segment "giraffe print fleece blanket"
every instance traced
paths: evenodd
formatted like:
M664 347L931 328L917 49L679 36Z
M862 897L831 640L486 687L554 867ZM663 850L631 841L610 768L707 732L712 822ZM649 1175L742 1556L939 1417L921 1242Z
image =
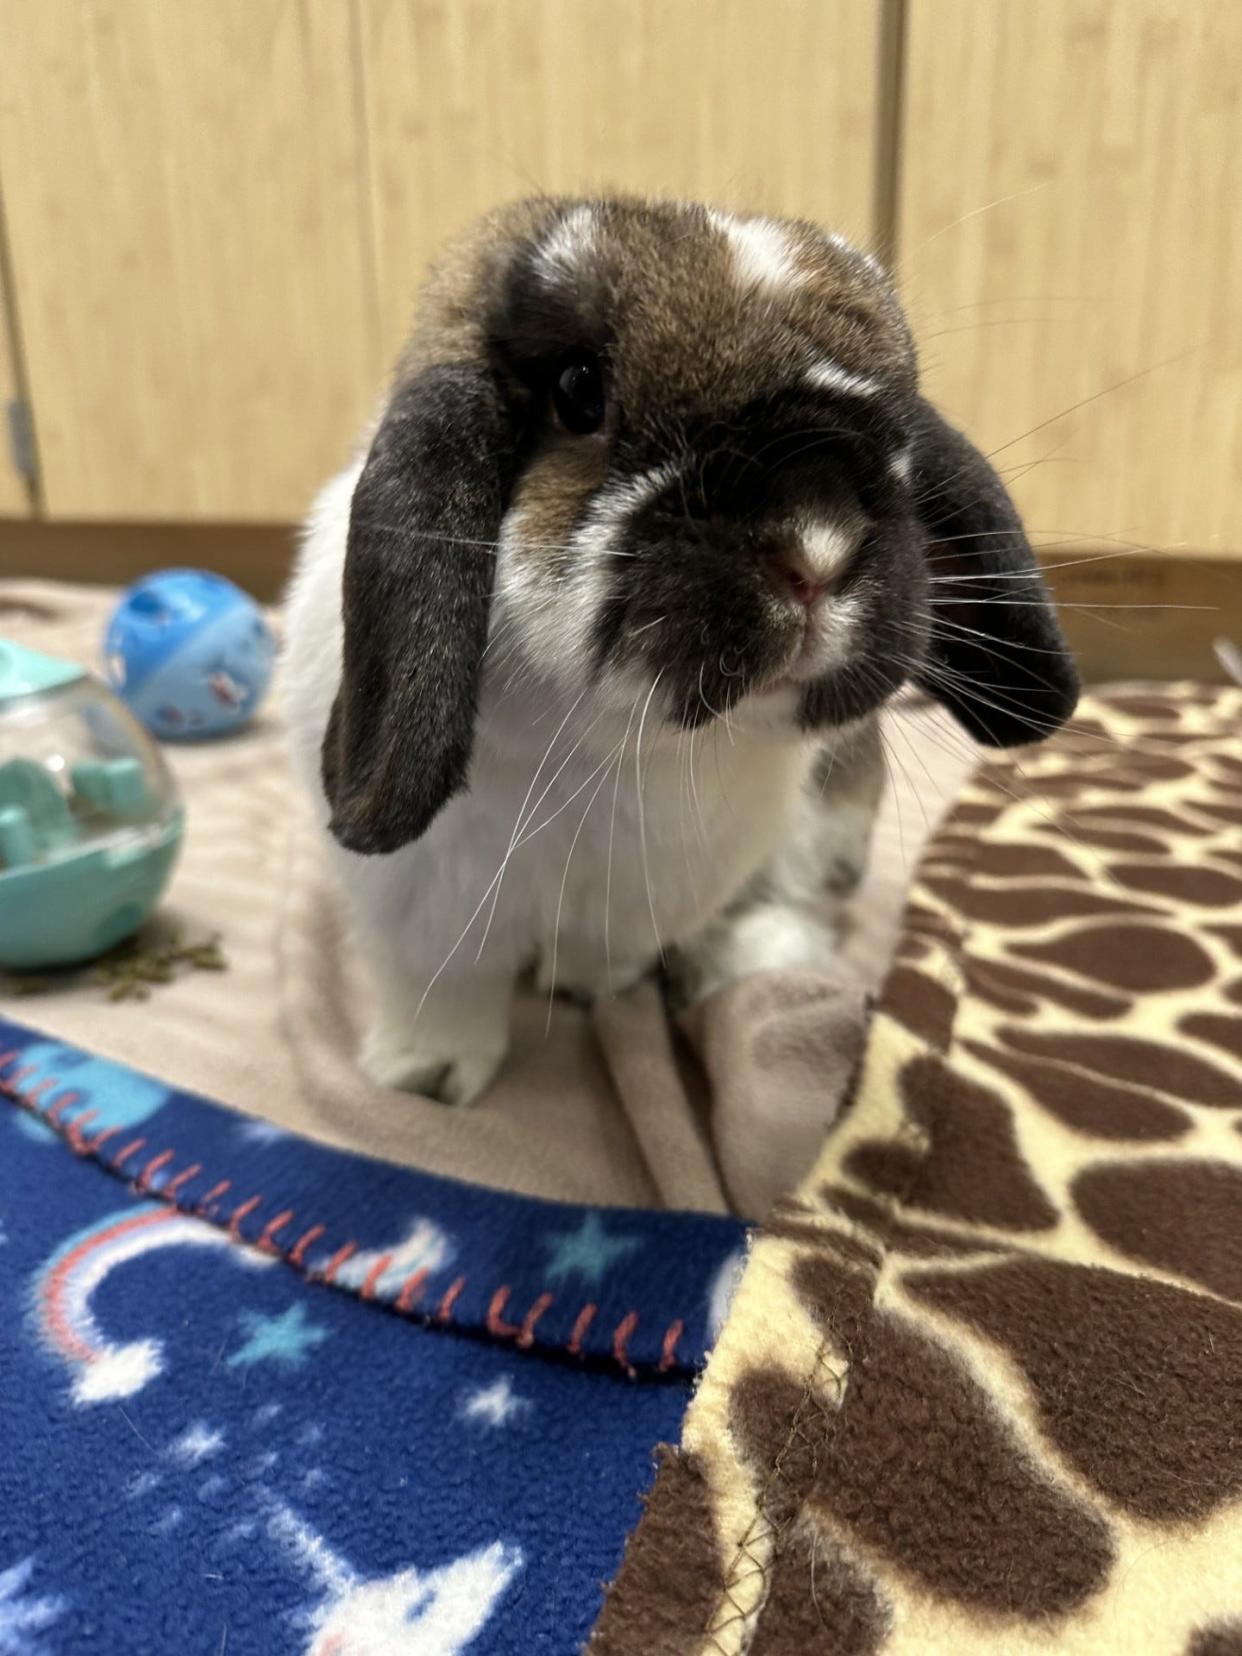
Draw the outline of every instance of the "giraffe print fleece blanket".
M984 766L931 846L912 894L899 956L876 1011L852 1102L811 1173L762 1228L675 1448L668 1448L589 1645L593 1656L755 1656L1151 1652L1225 1656L1242 1648L1242 692L1189 688L1100 696L1052 743Z

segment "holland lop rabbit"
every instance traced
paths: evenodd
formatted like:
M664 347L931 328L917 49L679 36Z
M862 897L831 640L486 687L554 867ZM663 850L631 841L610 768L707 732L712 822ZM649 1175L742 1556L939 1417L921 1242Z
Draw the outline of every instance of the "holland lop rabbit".
M287 607L286 702L296 761L315 798L377 997L361 1063L375 1081L462 1103L480 1095L505 1056L514 979L533 964L543 986L590 997L623 989L664 958L690 994L699 994L749 971L832 961L835 906L860 877L882 773L876 715L903 683L920 685L983 743L1026 744L1062 724L1076 705L1076 676L1016 512L990 464L919 395L912 339L889 280L874 260L816 226L671 202L536 199L492 213L433 272L384 409L358 460L324 489L311 515Z

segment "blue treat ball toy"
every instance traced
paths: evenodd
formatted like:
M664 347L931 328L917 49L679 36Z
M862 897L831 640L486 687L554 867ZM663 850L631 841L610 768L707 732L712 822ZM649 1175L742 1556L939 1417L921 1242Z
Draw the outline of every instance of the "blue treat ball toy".
M104 648L108 680L136 716L161 739L194 739L219 735L240 728L254 715L269 685L275 650L274 639L257 603L229 580L210 572L186 569L159 572L140 579L125 591L108 623Z

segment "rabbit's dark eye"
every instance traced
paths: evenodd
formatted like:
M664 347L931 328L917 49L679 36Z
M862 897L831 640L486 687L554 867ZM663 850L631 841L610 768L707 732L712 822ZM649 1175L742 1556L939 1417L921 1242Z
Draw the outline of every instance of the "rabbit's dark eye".
M584 435L597 431L605 420L606 402L602 368L598 357L588 351L577 351L564 358L558 368L552 391L553 408L561 425L571 434Z

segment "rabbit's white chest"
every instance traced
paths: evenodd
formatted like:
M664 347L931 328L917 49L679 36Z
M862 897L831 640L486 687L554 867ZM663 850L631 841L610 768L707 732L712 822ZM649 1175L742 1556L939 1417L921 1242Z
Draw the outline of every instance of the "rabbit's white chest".
M485 952L539 958L542 981L584 992L619 987L670 946L684 941L714 915L789 836L815 752L810 744L705 731L693 738L666 729L643 744L584 740L578 748L567 734L528 752L525 744L486 753L461 808L458 830L491 841L483 858L488 880L501 869ZM458 854L446 834L443 855Z

